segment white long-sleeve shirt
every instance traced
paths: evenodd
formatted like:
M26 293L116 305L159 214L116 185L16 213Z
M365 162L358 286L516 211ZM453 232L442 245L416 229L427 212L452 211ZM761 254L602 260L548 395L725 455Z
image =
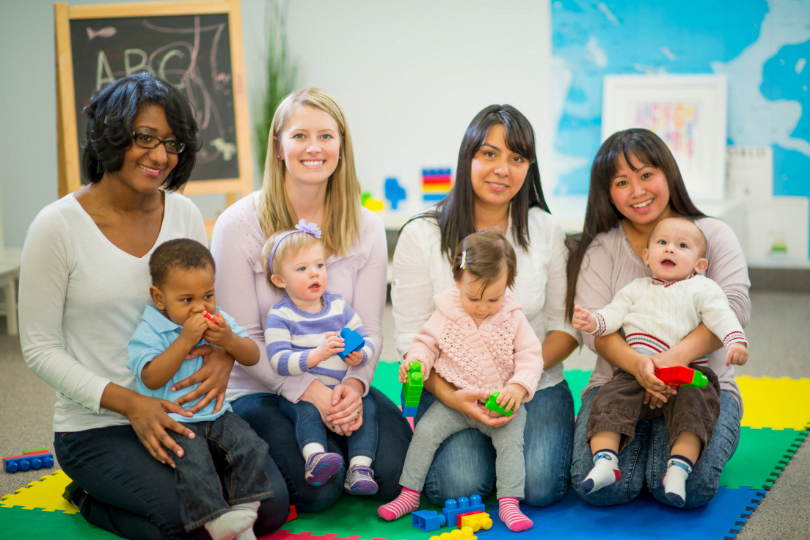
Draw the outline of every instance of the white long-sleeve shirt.
M392 301L393 305L395 346L399 360L407 353L413 339L436 309L433 297L448 288L455 287L451 266L445 254L440 251L440 230L435 220L417 219L408 224L402 231L398 240L393 262ZM505 236L515 250L517 261L517 277L512 290L538 339L542 343L549 332L556 330L563 331L580 341L580 335L564 316L564 304L567 284L566 271L567 250L563 231L551 215L537 207L529 210L528 225L530 245L527 252L515 243L512 234L511 220ZM542 373L537 390L555 385L563 381L563 365L559 363Z
M135 391L135 377L127 367L129 341L141 320L146 305L153 305L149 292L151 282L148 263L153 250L165 241L185 237L208 244L201 213L189 199L173 192L165 192L165 207L161 230L153 248L139 259L121 250L109 241L74 196L70 194L44 208L37 216L27 232L21 260L19 310L22 351L28 367L57 391L53 427L55 432L71 432L130 423L124 416L100 407L102 393L110 381Z
M747 343L743 329L730 307L724 292L718 284L700 274L687 279L678 281L665 281L658 278L648 277L635 279L620 290L609 304L593 313L597 326L591 334L599 336L616 332L621 328L628 344L635 349L651 354L662 353L678 343L702 323L723 342L725 347L735 342ZM704 365L708 364L708 356L697 360L691 364Z

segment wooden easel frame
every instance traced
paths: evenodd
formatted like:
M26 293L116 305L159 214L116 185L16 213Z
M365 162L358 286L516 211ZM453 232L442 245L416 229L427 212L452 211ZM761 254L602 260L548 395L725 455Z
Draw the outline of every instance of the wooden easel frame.
M74 94L74 84L70 29L70 20L118 17L139 17L228 13L229 27L237 152L240 177L231 179L192 181L188 182L183 191L185 195L226 194L226 205L234 203L238 192L245 196L254 190L252 174L251 130L248 115L240 0L210 0L191 2L149 2L120 4L69 6L65 3L54 4L57 89L57 127L59 186L59 198L82 187L81 180Z

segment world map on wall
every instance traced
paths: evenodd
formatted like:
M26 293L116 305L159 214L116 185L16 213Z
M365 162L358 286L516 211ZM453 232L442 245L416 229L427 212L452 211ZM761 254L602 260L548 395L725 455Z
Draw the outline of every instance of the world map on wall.
M774 159L773 195L810 196L810 65L810 0L743 0L736 2L618 0L611 2L579 0L552 0L552 121L555 126L553 166L556 178L555 195L586 195L588 190L590 165L601 143L602 85L605 74L691 74L695 73L724 74L728 80L728 144L772 147Z

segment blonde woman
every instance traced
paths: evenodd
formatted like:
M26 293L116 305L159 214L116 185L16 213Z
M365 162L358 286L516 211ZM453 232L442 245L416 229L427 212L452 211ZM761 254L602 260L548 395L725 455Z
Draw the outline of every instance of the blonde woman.
M341 470L322 486L314 487L305 482L305 462L296 442L294 427L279 411L277 395L292 402L305 401L317 407L330 433L350 436L363 422L362 397L370 393L377 403L379 424L387 427L378 434L378 452L373 466L379 489L374 499L391 500L399 493L398 479L412 432L396 406L371 386L379 351L361 367L350 367L342 383L331 390L309 372L293 377L281 376L269 365L263 327L270 308L284 298L266 283L260 252L267 238L280 229L292 229L300 219L320 224L329 275L327 291L342 296L361 318L376 352L382 349L382 318L386 293L387 244L381 219L360 205L360 185L355 169L351 137L342 109L328 93L312 87L292 93L279 105L273 120L262 189L231 206L218 219L212 239L212 251L217 264L217 294L219 305L239 322L259 345L263 358L252 368L234 367L226 395L235 410L270 446L270 454L287 481L290 501L303 511L317 511L333 504L344 489L345 468ZM345 437L328 436L328 451L348 455ZM277 496L284 486L273 486Z

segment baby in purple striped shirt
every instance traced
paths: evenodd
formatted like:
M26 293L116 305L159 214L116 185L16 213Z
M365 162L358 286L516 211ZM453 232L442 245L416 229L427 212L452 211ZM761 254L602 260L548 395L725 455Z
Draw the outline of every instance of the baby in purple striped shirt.
M268 356L273 368L282 376L296 376L306 372L312 373L326 386L333 388L342 382L350 367L363 365L375 354L374 347L359 317L341 296L326 292L328 282L321 233L317 226L302 219L294 229L276 232L267 240L261 255L269 286L285 294L284 299L270 309L265 324L265 338ZM337 452L327 452L327 428L319 411L313 404L303 401L293 403L278 395L279 410L295 426L296 438L305 462L305 480L312 486L321 486L343 467L343 456ZM377 408L373 397L367 395L362 398L363 412L356 411L358 422L362 417L362 425L347 437L349 465L344 482L344 490L353 495L374 495L378 489L371 466L376 455L377 441ZM362 349L351 353L342 360L337 354L344 351L344 341L339 332L347 327L366 339Z

